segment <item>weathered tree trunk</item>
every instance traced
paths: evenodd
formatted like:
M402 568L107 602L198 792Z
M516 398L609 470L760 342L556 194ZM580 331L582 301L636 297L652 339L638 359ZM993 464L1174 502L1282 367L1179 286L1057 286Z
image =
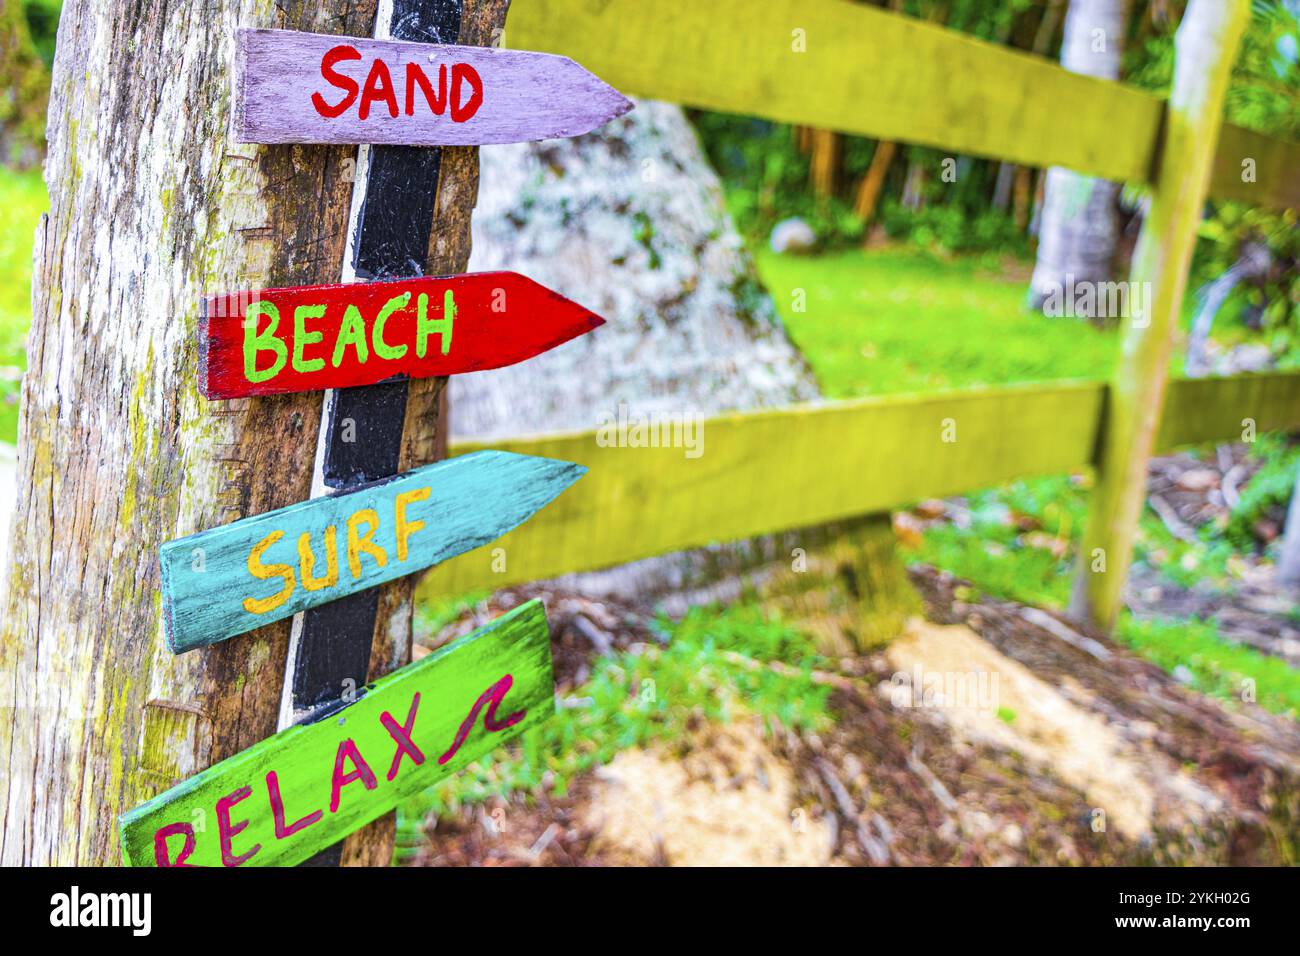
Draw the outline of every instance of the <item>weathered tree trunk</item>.
M6 864L99 864L119 861L115 816L202 768L275 733L290 622L286 621L180 658L165 649L160 630L158 546L166 540L308 498L321 408L320 393L208 404L196 391L196 300L200 291L337 282L343 257L356 150L344 147L259 147L234 145L228 138L231 37L236 26L262 26L369 36L377 14L374 0L284 0L272 6L244 0L201 0L179 5L150 0L68 0L61 23L49 120L50 213L37 228L31 335L19 438L19 498L13 521L0 646L0 861ZM438 389L412 390L404 463L429 455ZM391 667L390 635L375 655Z
M1048 171L1035 270L1031 279L1030 298L1034 308L1041 308L1051 295L1075 282L1102 282L1110 280L1119 232L1117 204L1120 184L1086 176L1055 166ZM1071 0L1065 23L1061 57L1062 66L1074 72L1111 80L1119 78L1128 0Z

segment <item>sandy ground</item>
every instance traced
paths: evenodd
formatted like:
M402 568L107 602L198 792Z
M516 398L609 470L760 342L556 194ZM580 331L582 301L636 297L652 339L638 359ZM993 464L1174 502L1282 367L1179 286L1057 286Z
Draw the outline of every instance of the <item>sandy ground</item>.
M635 865L657 862L675 866L812 866L830 864L835 847L835 831L828 825L829 817L814 818L800 803L793 766L770 751L756 722L749 720L708 731L707 746L696 747L684 756L663 747L623 751L608 766L597 769L589 800L580 811L580 820L596 834L593 849L613 862Z
M1041 610L977 595L964 581L922 566L909 575L924 599L925 613L881 651L824 660L812 679L830 688L832 723L813 732L761 724L741 713L728 725L696 720L679 736L621 752L608 764L573 779L562 793L546 788L464 804L424 823L403 850L409 865L1152 865L1293 864L1300 811L1300 727L1244 701L1222 702L1198 694L1102 634L1074 627ZM597 657L651 644L643 628L654 608L535 586L485 604L486 614L535 596L547 601L554 638L557 687L580 687ZM430 641L439 644L474 624L469 611ZM603 640L588 637L599 619Z

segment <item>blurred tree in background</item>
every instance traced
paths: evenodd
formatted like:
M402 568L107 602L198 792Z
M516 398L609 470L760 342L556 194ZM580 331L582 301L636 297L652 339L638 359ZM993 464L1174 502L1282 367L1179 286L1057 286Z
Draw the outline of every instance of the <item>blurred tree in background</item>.
M843 135L831 147L820 133L744 117L694 111L693 118L709 156L726 184L730 208L741 231L754 243L765 241L776 223L795 216L810 224L824 250L885 238L944 253L1032 254L1041 227L1050 225L1044 209L1045 171L974 157L959 157L956 183L942 182L944 151ZM1238 269L1220 312L1219 333L1228 339L1263 329L1272 352L1285 367L1300 364L1300 236L1294 212L1278 213L1226 201L1209 205L1194 269L1194 287L1222 277L1246 256L1258 267L1261 246L1267 253L1263 267ZM1275 136L1300 138L1300 0L1257 0L1227 101L1227 121ZM876 3L982 39L1052 58L1059 57L1068 6L1066 0L905 0L888 3ZM1125 81L1163 97L1171 81L1175 33L1186 3L1181 0L1130 0L1118 49L1123 50L1119 73ZM1110 277L1123 277L1140 218L1141 190L1125 192Z
M21 0L35 48L47 66L52 65L55 47L57 28L63 0Z
M794 216L808 221L826 249L865 241L874 225L876 235L948 252L994 251L1027 254L1037 172L986 159L959 157L956 182L943 182L942 165L948 154L941 150L843 135L831 151L823 135L750 118L698 112L692 114L712 162L728 184L729 204L740 229L754 240L765 238L777 222ZM1057 48L1065 0L896 0L875 4L992 42L1049 55ZM833 173L826 169L827 155L839 164Z
M1043 309L1059 291L1077 282L1103 283L1113 277L1120 228L1118 199L1122 185L1053 166L1046 175L1036 264L1030 284L1030 304ZM1113 81L1121 79L1121 58L1129 0L1070 0L1062 41L1061 66L1073 72ZM1117 319L1094 314L1087 317L1100 324L1113 324Z
M60 0L0 0L0 162L21 169L40 163L44 156L46 113L50 80L49 64L52 59Z
M1300 367L1300 231L1295 210L1275 211L1232 202L1213 202L1201 228L1196 276L1209 283L1222 276L1241 277L1232 283L1219 314L1225 319L1237 320L1239 327L1262 330L1268 335L1270 348L1282 367ZM1227 98L1225 119L1229 122L1283 138L1300 139L1300 0L1256 0L1251 26L1246 35ZM1166 43L1148 60L1155 83L1166 82L1172 67L1172 51Z

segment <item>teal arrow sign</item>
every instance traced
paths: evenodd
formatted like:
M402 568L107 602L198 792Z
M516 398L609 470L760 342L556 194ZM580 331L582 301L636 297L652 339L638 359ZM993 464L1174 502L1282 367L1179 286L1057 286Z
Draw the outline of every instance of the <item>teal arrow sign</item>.
M483 451L430 465L335 496L314 499L169 542L160 549L165 627L169 649L178 653L214 643L425 568L492 541L522 523L568 488L587 470L574 463L498 451Z

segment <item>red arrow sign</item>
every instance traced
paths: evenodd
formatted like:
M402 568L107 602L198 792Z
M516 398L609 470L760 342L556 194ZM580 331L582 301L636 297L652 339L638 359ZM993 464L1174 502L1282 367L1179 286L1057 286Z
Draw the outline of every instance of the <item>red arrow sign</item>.
M401 375L422 378L498 368L528 359L598 327L604 320L579 305L519 274L500 271L440 278L423 277L366 284L343 284L209 295L201 301L200 334L201 388L206 397L213 400L368 385Z

